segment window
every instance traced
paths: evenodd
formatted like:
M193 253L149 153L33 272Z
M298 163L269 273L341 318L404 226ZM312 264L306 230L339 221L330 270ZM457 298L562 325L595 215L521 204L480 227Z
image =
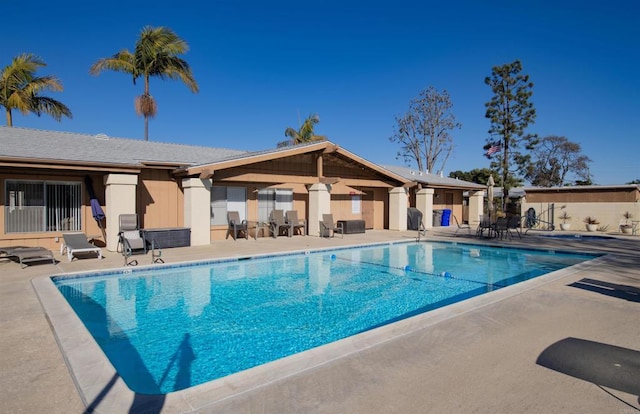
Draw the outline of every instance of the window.
M262 189L258 191L258 221L265 222L269 220L269 216L272 210L277 209L286 211L289 210L293 210L293 189Z
M211 225L227 225L227 211L238 211L241 219L246 220L246 188L242 187L231 187L213 186L211 193Z
M353 195L351 196L352 200L352 214L360 214L361 212L361 199L360 195Z
M5 233L16 233L81 230L82 183L43 181L7 180L5 186Z

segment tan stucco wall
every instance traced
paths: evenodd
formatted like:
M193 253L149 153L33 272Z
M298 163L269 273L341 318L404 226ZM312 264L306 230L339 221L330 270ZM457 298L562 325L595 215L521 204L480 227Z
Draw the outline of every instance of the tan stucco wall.
M172 178L169 170L143 170L140 175L139 182L136 190L137 204L137 211L139 215L141 227L146 228L184 227L184 197L180 180L176 180Z
M390 190L389 193L389 230L403 231L407 229L407 213L408 197L407 190L401 186Z
M119 221L120 214L131 214L136 213L136 187L138 183L138 175L132 174L109 174L104 177L105 193L105 199L106 233L107 235L106 248L111 251L116 251L118 243Z
M631 203L640 201L640 191L630 188L604 188L604 189L588 187L581 191L578 189L571 191L561 189L556 191L553 188L541 190L527 190L526 195L527 201L531 203L593 203L610 202L612 203L627 202Z
M309 208L308 231L310 236L320 236L320 223L323 219L323 215L331 213L331 196L325 184L314 184L309 189ZM336 216L334 216L334 220L336 220Z
M554 203L554 218L556 229L559 230L561 221L559 217L564 210L572 218L566 222L571 223L571 231L586 231L586 226L583 221L587 216L594 217L600 222L599 227L607 226L607 232L615 232L619 231L620 222L625 220L623 214L627 211L633 215L633 220L640 220L640 203L636 202L576 202L572 203L567 202L563 203ZM538 214L549 209L549 202L540 203L530 202L528 197L522 202L522 214L526 216L526 211L532 206ZM567 206L563 209L560 207Z
M182 181L182 185L184 189L184 226L191 228L191 245L194 246L210 244L210 199L211 183L209 179L191 178L187 178Z
M331 195L331 211L335 220L346 220L361 219L363 218L362 209L362 198L360 198L360 210L357 214L353 212L353 197L349 195Z
M429 229L433 227L433 201L434 189L426 188L419 190L416 194L416 207L423 215L423 224L426 229Z
M469 196L468 219L468 223L472 228L476 228L478 226L480 219L480 215L483 214L484 198L484 191L469 191Z

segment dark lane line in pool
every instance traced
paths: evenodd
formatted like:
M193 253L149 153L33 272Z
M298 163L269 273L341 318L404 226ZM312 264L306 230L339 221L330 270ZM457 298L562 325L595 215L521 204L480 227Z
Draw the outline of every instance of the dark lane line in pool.
M338 259L349 262L354 263L361 263L381 267L394 269L409 272L447 279L448 278L467 282L481 285L486 286L502 288L507 286L496 283L490 283L462 278L456 277L448 272L444 272L440 274L433 273L416 270L407 265L403 268L399 267L385 265L380 263L371 262L360 260L355 260L339 257L336 255L331 255L331 259ZM411 278L412 280L419 281L423 281L423 279L415 278Z

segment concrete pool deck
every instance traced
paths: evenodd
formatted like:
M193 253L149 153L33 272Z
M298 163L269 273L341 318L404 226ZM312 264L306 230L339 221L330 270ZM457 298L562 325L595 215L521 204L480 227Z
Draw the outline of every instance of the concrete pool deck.
M386 336L371 346L362 345L345 356L326 360L305 370L293 370L288 375L247 388L217 401L201 401L190 406L197 412L228 413L303 413L548 412L639 412L640 386L640 319L640 237L617 237L609 240L553 238L531 233L513 241L486 241L464 236L452 238L455 227L430 230L425 239L521 246L560 250L610 253L586 266L568 270L556 278L509 291L506 295L442 310L423 324L406 331ZM104 260L87 259L70 262L56 253L59 264L35 264L22 270L18 264L0 260L0 365L3 374L0 380L0 413L81 413L86 411L45 314L31 284L32 279L57 274L122 267L122 255L106 251ZM208 246L164 250L163 257L168 263L197 260L390 241L415 239L415 232L369 231L365 234L347 235L343 238L325 239L298 236L291 238L217 241ZM85 402L100 412L129 412L99 404L109 396L101 395L98 400ZM176 412L168 399L161 412ZM133 401L122 401L124 407L129 408ZM151 254L142 260L151 262Z

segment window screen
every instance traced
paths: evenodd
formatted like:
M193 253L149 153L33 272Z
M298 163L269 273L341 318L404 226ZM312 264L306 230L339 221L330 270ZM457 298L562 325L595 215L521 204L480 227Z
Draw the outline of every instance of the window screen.
M227 225L227 211L238 211L241 219L246 219L246 188L242 187L231 187L213 186L211 193L211 225Z
M263 189L258 191L258 220L265 222L269 220L269 216L272 210L277 209L286 211L293 210L293 189Z
M10 233L16 233L81 230L82 183L53 182L49 181L7 180L5 186L5 232Z

